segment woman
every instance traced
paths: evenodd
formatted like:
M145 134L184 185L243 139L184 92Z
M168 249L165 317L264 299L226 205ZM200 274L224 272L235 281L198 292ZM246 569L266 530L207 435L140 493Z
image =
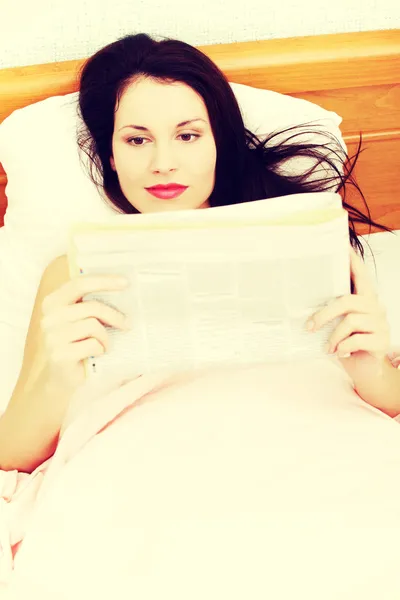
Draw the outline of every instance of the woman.
M245 128L236 99L225 77L209 58L192 46L176 40L154 41L144 33L125 37L100 50L86 62L81 73L79 104L85 127L79 137L79 145L91 158L91 175L117 209L124 213L150 212L204 208L302 192L328 190L341 191L351 178L354 161L349 170L345 163L346 157L338 142L326 137L324 144L296 143L296 137L305 133L301 127L297 133L290 130L286 143L273 144L275 133L262 142ZM51 263L44 272L38 291L27 337L22 369L7 410L0 420L0 468L6 471L15 469L29 473L54 453L67 405L73 393L84 381L83 359L107 350L106 325L124 328L124 317L119 312L98 302L80 302L86 293L117 288L122 284L113 276L84 276L69 281L66 257L62 256ZM355 338L356 347L339 349L355 353L348 361L348 372L357 382L364 381L366 391L375 385L375 393L365 399L380 408L387 408L372 368L385 369L385 377L393 377L385 354L388 349L388 329L384 314L374 297L367 303L355 295L344 299L319 318L334 318L331 311L363 313L363 321L346 322L334 340L336 345L357 330L370 332L367 343ZM313 165L302 175L292 176L280 174L280 170L287 159L304 155L313 159ZM363 250L354 230L354 222L370 223L384 230L389 229L371 221L356 209L343 202L349 213L351 243ZM177 189L168 191L154 187L172 185ZM397 414L397 407L389 406L391 412ZM363 358L363 371L358 367Z

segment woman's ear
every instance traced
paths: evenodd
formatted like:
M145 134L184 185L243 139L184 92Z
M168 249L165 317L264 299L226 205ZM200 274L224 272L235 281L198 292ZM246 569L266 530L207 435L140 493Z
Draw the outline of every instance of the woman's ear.
M112 170L116 171L115 165L115 161L114 161L113 157L110 157L110 163Z

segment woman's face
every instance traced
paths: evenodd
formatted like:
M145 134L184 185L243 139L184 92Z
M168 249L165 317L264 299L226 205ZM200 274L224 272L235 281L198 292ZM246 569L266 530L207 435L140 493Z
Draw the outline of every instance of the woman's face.
M213 190L215 182L216 147L206 107L202 98L190 87L182 83L158 83L149 79L142 78L129 86L123 94L115 115L112 148L111 166L116 171L121 188L128 201L141 213L158 212L181 209L204 208L208 206L208 199ZM166 185L173 183L188 187L178 197L166 199L156 197L145 188L160 185ZM193 122L182 125L181 123L189 120Z

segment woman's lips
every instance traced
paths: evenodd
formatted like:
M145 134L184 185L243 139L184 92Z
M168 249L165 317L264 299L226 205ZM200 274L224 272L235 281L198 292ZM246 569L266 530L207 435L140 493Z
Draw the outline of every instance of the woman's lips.
M165 199L171 199L181 195L187 188L181 187L183 188L167 189L158 189L146 188L147 191L154 196L158 198Z

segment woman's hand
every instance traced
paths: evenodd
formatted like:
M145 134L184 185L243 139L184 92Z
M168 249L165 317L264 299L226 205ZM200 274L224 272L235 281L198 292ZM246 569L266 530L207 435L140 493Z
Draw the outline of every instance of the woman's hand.
M82 275L70 280L45 298L42 304L41 332L44 349L45 370L47 383L58 389L62 389L72 394L85 379L85 374L83 360L91 356L99 356L108 350L108 335L104 325L108 325L120 329L127 329L125 316L115 309L99 301L81 301L84 295L102 291L123 290L127 285L128 281L115 275Z
M390 349L390 330L386 315L386 310L381 304L374 289L365 265L350 244L350 255L351 275L356 293L339 297L331 303L313 315L307 322L311 320L315 321L315 331L337 317L344 315L344 318L332 334L329 341L330 352L327 348L328 353L332 354L336 352L342 360L343 366L348 367L360 361L370 361L372 356L379 364L383 362Z

